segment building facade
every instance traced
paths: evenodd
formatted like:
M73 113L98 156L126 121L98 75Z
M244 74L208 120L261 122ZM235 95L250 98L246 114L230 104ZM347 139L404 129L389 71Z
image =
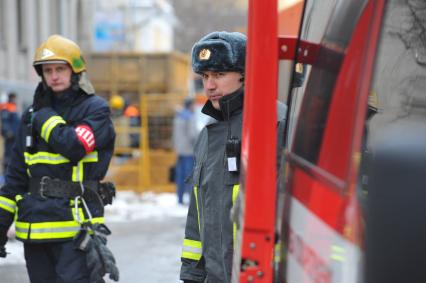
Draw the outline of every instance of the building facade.
M92 1L76 0L0 0L0 63L0 93L3 97L9 91L14 91L18 93L19 100L24 103L31 100L33 88L38 79L37 75L31 66L35 50L42 41L46 40L49 35L54 34L60 34L73 40L79 43L83 50L91 50L91 34L93 6Z
M84 53L92 51L108 52L112 51L121 52L137 51L148 52L168 52L173 50L173 34L174 14L172 6L165 0L113 0L109 1L67 0L0 0L0 103L8 91L14 91L18 93L18 101L25 105L31 102L33 89L39 79L31 66L35 50L47 37L53 34L59 34L71 39L78 43Z

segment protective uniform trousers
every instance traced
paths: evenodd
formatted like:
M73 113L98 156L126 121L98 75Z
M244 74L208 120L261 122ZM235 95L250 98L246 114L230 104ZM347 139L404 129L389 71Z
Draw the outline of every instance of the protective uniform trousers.
M31 244L24 244L24 251L27 269L32 283L45 283L49 282L56 283L90 283L89 278L89 273L86 261L85 252L75 249L71 241L66 242Z

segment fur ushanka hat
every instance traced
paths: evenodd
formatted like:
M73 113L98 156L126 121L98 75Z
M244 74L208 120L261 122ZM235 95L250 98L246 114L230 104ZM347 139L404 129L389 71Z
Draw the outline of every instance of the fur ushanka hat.
M192 48L192 67L195 73L199 73L206 71L222 72L235 71L244 74L245 65L246 43L246 37L244 34L237 32L228 32L224 31L218 32L217 31L209 34L200 39Z

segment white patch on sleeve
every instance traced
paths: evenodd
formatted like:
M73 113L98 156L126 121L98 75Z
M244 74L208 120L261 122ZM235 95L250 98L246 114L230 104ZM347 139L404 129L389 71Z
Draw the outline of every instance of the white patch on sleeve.
M78 138L83 145L86 151L86 153L89 153L93 151L95 147L95 138L93 133L90 127L86 125L78 125L75 129Z

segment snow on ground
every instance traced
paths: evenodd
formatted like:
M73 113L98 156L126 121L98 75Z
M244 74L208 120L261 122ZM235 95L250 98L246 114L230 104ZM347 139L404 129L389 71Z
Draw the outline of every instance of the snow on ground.
M6 247L8 254L6 258L5 259L1 258L0 259L0 265L7 264L25 264L24 254L23 249L23 243L14 239L10 239L6 245Z
M119 191L112 205L108 205L105 209L106 223L115 223L142 220L145 219L157 219L159 220L169 218L184 218L187 214L188 207L177 204L176 194L168 193L156 194L149 192L143 194L139 194L129 191ZM23 264L25 263L23 251L23 244L15 239L10 239L6 246L7 252L9 253L5 259L0 258L0 265L19 264Z
M114 201L113 206L106 206L105 216L107 222L116 222L137 220L149 218L156 218L160 219L163 218L186 217L188 209L188 207L177 204L176 195L171 193L156 194L149 192L143 194L139 194L128 191L118 192L117 197Z

